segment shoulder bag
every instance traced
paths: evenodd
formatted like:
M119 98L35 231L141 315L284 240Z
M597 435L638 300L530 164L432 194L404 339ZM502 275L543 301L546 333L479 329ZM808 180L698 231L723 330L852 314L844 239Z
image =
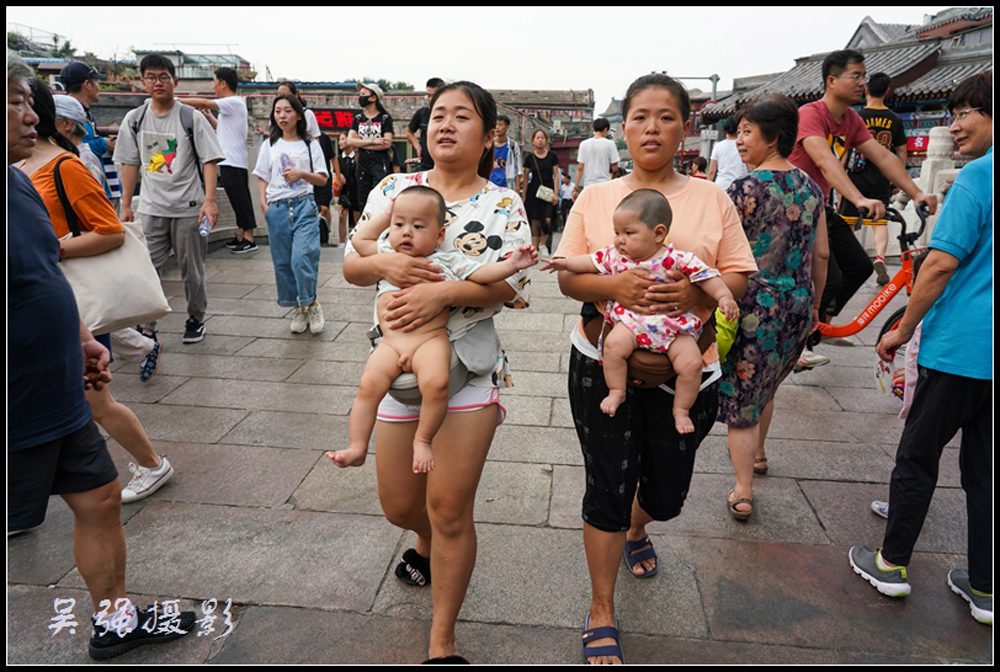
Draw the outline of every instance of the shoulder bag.
M535 197L539 200L550 203L554 196L554 190L542 183L542 177L541 172L539 169L537 156L532 152L532 156L535 164L535 169L538 174L539 181L539 185L536 190Z
M73 290L82 322L95 336L134 326L160 318L172 311L162 290L159 277L151 261L140 221L122 222L126 239L121 246L98 255L63 259L60 265ZM81 235L76 214L66 195L59 170L59 164L71 157L64 157L56 164L54 172L57 192L66 214L67 222L73 238Z

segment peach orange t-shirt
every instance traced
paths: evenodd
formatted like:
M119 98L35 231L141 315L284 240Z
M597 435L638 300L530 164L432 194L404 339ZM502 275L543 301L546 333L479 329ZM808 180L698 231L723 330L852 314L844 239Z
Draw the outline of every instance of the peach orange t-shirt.
M692 253L709 266L716 268L722 274L734 272L751 273L758 269L734 205L725 192L716 184L700 180L689 179L684 187L667 197L673 213L673 218L667 240L677 249ZM559 246L554 256L580 256L613 244L614 236L612 216L620 201L633 191L621 178L589 187L583 191L569 214ZM707 320L712 310L705 306L695 306L694 311L702 320ZM714 345L703 355L706 364L718 359Z
M59 171L67 198L75 213L81 233L92 231L102 234L120 233L124 230L115 210L101 186L80 159L68 153L59 156L39 168L29 177L45 203L57 237L61 238L70 233L64 207L58 196L55 180L55 167L58 161L66 156L72 157L59 165Z

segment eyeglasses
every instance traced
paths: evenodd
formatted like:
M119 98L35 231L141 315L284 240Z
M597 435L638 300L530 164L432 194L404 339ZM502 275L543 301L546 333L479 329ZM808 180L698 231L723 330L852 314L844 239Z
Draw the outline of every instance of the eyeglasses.
M157 82L163 83L167 83L173 80L175 78L168 73L164 73L158 76L154 75L147 75L143 76L143 80L152 84Z
M835 75L839 78L842 77L846 77L851 79L856 82L860 81L864 81L866 83L870 80L865 74L858 72L853 73L849 74Z
M957 122L963 122L970 113L983 110L981 107L975 107L966 109L956 114L951 115L949 118L951 123Z

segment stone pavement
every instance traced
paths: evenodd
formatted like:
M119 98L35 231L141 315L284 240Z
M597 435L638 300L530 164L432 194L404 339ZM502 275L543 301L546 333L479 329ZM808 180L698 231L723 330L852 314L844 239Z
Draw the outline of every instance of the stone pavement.
M367 353L373 291L348 285L341 276L341 249L323 248L319 294L328 324L322 336L289 333L289 311L278 306L267 246L260 251L239 257L215 248L208 261L209 318L204 342L183 346L184 300L178 271L168 273L163 284L176 312L159 322L164 350L158 374L142 385L135 364L114 363L114 395L137 413L158 451L168 454L177 472L173 481L147 500L122 506L128 550L127 588L138 605L172 599L201 615L202 601L218 600L216 631L130 652L114 662L142 663L417 663L425 658L431 611L430 590L404 586L392 570L414 538L381 518L372 460L362 468L339 470L322 453L346 443L347 416ZM992 628L978 624L945 582L948 569L965 565L966 516L957 463L957 439L945 452L940 484L909 572L914 594L898 601L883 597L851 571L846 554L853 543L878 546L885 523L868 510L872 499L885 499L901 424L898 399L879 392L874 374L876 325L840 346L820 345L832 364L790 377L779 391L768 446L770 474L755 479L755 515L743 525L728 516L724 500L733 482L724 426L718 424L699 450L690 497L679 519L649 526L661 565L657 576L637 581L621 565L616 599L625 653L630 663L992 663ZM566 396L569 336L579 305L561 295L554 277L535 272L531 308L501 313L496 320L514 372L515 387L502 393L508 421L498 429L477 496L478 561L458 624L460 652L475 663L581 663L580 636L590 597L579 515L585 475ZM52 498L47 520L41 528L8 540L7 663L86 664L90 603L72 556L72 517L60 498ZM75 599L76 632L49 630L56 600ZM108 442L125 484L129 457L117 444ZM872 281L860 291L853 313L877 291ZM222 610L229 599L233 627L224 637Z

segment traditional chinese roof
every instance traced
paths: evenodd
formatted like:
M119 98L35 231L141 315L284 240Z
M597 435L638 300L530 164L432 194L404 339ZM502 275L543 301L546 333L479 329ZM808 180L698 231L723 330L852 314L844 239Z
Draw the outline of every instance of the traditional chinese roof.
M929 23L918 27L917 32L921 38L942 37L960 29L992 22L993 7L959 7L945 10L936 15Z
M923 76L908 84L896 88L893 92L891 100L897 102L927 98L940 98L949 96L958 83L971 76L992 70L992 57L984 58L982 53L963 54L955 55L945 53L939 60L935 68Z
M594 94L592 89L584 90L502 90L491 89L490 93L498 100L515 107L594 107Z

